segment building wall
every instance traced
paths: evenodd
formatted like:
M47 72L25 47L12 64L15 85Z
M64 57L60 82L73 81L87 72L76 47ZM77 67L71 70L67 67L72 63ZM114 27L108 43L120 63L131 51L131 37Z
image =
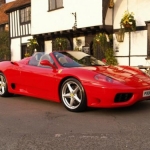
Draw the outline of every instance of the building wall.
M63 3L64 8L52 11L48 11L48 0L32 0L31 3L32 8L31 12L32 28L31 32L33 35L36 34L46 33L58 31L67 30L72 30L72 26L74 25L75 19L73 15L71 14L76 12L77 16L77 27L80 28L91 26L100 25L102 25L102 0L93 0L95 1L87 0L64 0Z
M22 44L26 44L30 41L27 40L32 38L32 36L27 36L25 37L19 38L15 38L11 39L11 47L10 45L11 51L11 59L12 61L16 61L21 59L21 46Z
M120 20L122 17L122 16L127 9L130 11L128 12L134 12L134 13L136 20L137 26L145 26L145 21L150 20L150 12L149 10L150 0L113 0L115 1L114 10L114 29L120 28Z
M11 60L14 61L20 60L21 55L20 46L21 48L20 42L20 38L15 38L17 39L12 39L11 42Z
M10 37L13 38L23 36L30 35L31 33L31 23L24 24L20 24L20 17L19 10L15 10L17 11L14 11L9 14L10 18Z
M50 39L49 41L45 41L44 43L45 47L45 53L49 53L52 52L52 41Z
M16 11L10 12L9 17L10 22L9 26L10 30L10 37L11 43L10 41L11 45L10 47L11 51L11 60L16 61L16 60L20 60L24 55L23 53L24 53L22 49L22 45L26 45L29 41L27 40L33 38L33 36L31 36L31 23L29 22L30 23L21 24L20 21L20 11L18 10L14 10Z
M147 33L145 21L150 20L150 13L149 9L150 1L148 0L115 0L114 13L114 29L119 29L120 27L120 21L125 11L128 10L129 12L133 12L136 20L136 23L137 27L143 27L143 29L132 32L131 33L130 39L129 37L129 33L127 32L125 33L125 37L124 42L122 42L118 43L115 37L114 35L114 51L116 51L116 47L120 48L119 49L119 52L114 53L117 57L118 61L120 65L128 65L135 66L142 65L146 65L147 63L145 59L147 56ZM131 43L130 45L129 47L129 43Z
M106 15L105 25L113 25L113 12L112 14L113 9L108 8Z

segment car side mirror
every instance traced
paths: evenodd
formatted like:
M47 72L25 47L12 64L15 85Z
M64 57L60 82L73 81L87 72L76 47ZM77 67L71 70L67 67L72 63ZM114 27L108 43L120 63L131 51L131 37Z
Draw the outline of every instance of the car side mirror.
M49 66L53 68L54 69L56 69L56 67L47 60L41 60L40 63L42 65Z

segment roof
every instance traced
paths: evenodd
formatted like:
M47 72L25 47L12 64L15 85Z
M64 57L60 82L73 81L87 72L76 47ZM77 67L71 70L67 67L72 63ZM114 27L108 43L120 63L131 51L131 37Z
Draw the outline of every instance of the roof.
M0 8L0 25L3 24L9 23L8 22L8 16L5 12L6 10L10 8L13 4L15 2L9 2L11 3L6 3L1 5Z
M13 4L10 9L9 7L6 11L6 13L8 13L17 9L19 9L28 5L31 5L31 0L16 0L16 2L15 0Z

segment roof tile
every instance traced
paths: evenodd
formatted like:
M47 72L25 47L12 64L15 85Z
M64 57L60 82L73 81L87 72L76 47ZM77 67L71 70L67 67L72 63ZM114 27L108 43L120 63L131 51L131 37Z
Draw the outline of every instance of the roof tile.
M10 7L7 11L6 9L6 12L10 12L22 6L29 4L31 4L31 0L17 0L15 1L14 2L14 3L11 8Z
M15 2L9 2L11 3L7 3L0 6L0 25L3 24L8 23L8 16L5 12L6 10L10 8L13 4Z

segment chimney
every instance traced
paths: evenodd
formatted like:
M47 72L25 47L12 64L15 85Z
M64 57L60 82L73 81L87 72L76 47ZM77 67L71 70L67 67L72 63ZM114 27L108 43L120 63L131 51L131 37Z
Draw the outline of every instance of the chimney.
M1 5L6 3L6 0L0 0L0 7Z

